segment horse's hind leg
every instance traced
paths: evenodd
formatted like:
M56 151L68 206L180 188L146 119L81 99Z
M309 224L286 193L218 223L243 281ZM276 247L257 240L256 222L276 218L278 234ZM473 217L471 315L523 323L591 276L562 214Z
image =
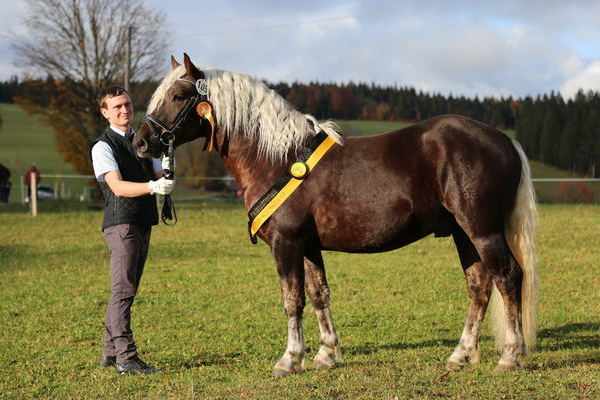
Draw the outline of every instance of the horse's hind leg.
M470 302L465 325L459 342L456 348L448 360L448 366L452 368L462 367L468 363L478 363L480 359L479 338L482 324L489 301L492 288L492 275L484 266L472 242L460 227L456 226L453 236L464 272L469 293Z
M492 234L473 238L473 242L479 253L485 266L492 274L494 282L503 299L505 316L505 341L501 357L498 364L498 369L513 369L521 366L520 360L526 356L526 347L523 334L521 308L521 287L523 279L523 271L513 256L504 237L504 232Z
M319 324L321 345L312 366L314 368L330 368L342 361L342 354L337 333L334 326L330 309L330 293L326 277L323 260L320 250L316 249L308 249L304 259L305 279L306 289L314 309Z
M305 303L303 258L304 246L302 242L290 240L280 236L273 239L272 246L272 252L275 259L280 281L285 311L288 319L288 336L287 347L284 354L274 367L272 372L273 376L284 376L296 373L302 372L304 361L305 349L302 325L302 316Z

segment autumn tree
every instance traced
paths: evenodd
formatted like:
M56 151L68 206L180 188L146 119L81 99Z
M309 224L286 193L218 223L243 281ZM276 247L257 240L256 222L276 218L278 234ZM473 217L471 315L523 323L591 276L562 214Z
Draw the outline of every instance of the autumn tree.
M97 95L102 88L123 82L126 62L127 40L131 38L130 65L130 80L135 81L156 80L163 68L168 34L163 13L151 10L144 5L142 0L27 0L29 10L23 21L28 33L24 35L12 35L13 46L17 55L17 64L24 69L30 78L15 99L29 114L38 115L53 127L57 138L58 148L66 162L71 163L79 173L90 173L91 169L88 159L88 145L106 125L97 110Z

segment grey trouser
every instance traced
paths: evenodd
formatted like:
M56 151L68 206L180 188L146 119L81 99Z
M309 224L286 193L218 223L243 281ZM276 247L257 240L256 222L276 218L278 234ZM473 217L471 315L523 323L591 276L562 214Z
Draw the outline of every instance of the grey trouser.
M105 335L104 356L116 356L118 363L123 364L138 354L130 326L131 318L131 309L141 278L148 251L151 231L151 226L132 224L123 224L105 228L104 235L110 252L111 264L111 294L106 315L105 326Z

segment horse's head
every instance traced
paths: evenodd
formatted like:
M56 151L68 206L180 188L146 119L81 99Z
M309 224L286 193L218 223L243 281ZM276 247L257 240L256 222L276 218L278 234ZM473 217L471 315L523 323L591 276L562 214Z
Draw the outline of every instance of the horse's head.
M206 137L208 141L212 136L211 126L206 118L206 107L211 107L207 101L207 89L203 74L191 61L188 55L184 53L184 65L182 66L171 56L171 63L173 70L161 83L153 95L146 113L134 137L133 144L139 157L157 157L166 153L170 139L177 146L201 137Z

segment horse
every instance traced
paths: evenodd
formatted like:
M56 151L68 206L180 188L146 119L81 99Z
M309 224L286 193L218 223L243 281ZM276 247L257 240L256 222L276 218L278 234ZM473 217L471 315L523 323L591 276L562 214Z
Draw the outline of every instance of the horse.
M504 370L520 368L534 345L536 333L536 303L539 282L535 251L536 202L527 159L520 145L497 129L469 118L457 115L437 116L397 131L368 137L344 137L334 121L318 122L313 116L296 111L287 101L260 81L244 74L209 68L199 70L185 53L182 66L171 56L172 71L164 78L152 96L144 119L132 141L139 157L158 157L166 152L169 138L174 147L204 137L219 153L226 166L242 188L244 205L248 211L289 169L292 162L306 149L317 134L325 134L335 142L299 186L258 230L257 236L270 247L279 277L288 330L286 350L273 368L272 374L279 377L304 371L305 347L302 322L306 291L319 323L320 343L312 368L331 368L342 362L342 351L330 308L330 294L322 252L374 253L397 249L432 234L453 237L465 278L470 298L465 325L458 343L448 360L449 368L460 368L480 361L479 341L482 324L492 293L499 292L502 303L497 317L501 355L496 369ZM213 114L206 116L198 104L200 92Z

